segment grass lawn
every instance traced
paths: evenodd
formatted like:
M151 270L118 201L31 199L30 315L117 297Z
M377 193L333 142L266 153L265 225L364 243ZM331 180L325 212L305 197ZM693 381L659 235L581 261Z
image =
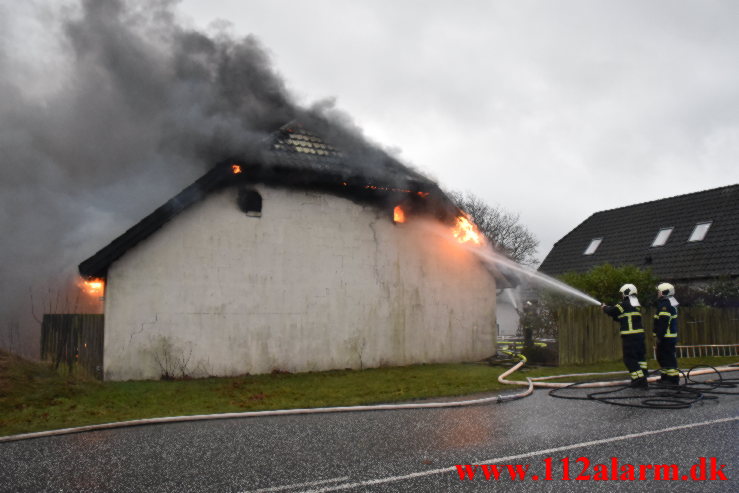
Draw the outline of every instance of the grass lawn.
M514 388L497 382L497 377L508 368L480 363L424 365L354 371L348 370L298 374L280 374L170 381L105 382L62 375L47 364L27 361L0 352L0 436L101 423L153 417L294 408L322 407L381 403L464 395ZM621 362L575 367L526 367L511 379L559 374L624 370ZM687 358L679 360L682 368L704 363L715 366L737 362L735 358ZM653 369L658 365L652 360L649 367Z

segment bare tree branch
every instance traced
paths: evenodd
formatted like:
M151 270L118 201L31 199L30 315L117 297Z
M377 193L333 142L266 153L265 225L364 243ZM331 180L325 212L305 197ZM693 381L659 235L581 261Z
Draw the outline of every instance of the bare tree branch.
M455 204L470 215L478 227L495 249L520 264L532 265L539 261L535 258L536 249L539 243L535 236L524 226L519 221L519 215L489 205L480 198L468 192L464 194L458 192L454 192L449 194Z

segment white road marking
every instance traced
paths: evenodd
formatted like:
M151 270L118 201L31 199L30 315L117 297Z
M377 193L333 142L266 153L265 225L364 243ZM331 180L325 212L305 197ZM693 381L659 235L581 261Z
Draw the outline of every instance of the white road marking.
M475 462L475 464L497 464L509 462L514 460L564 451L625 440L697 427L711 425L739 420L739 416L677 426L603 439L584 442L549 449L539 450L522 454L495 458ZM320 493L360 487L411 479L419 477L452 472L456 471L456 466L417 472L398 476L394 476L338 485L318 489L310 490L304 493Z
M297 484L279 486L255 490L248 491L242 493L261 493L281 491L308 486L316 486L321 484L330 483L340 482L348 480L350 478L348 476L342 477L329 479L317 481L308 482Z

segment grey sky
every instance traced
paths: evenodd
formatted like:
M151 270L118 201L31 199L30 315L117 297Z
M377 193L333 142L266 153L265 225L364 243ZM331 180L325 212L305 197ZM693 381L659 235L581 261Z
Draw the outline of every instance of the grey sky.
M75 266L198 177L214 159L214 152L241 148L246 135L253 137L318 101L335 98L337 108L349 114L366 135L451 190L472 192L491 203L521 214L521 220L541 241L540 260L557 240L595 211L739 182L739 29L739 1L450 1L320 0L180 1L67 0L62 2L0 0L0 223L4 235L0 247L0 316L13 311L29 318L28 288L46 290L54 278L73 279Z
M539 256L542 260L555 241L596 211L739 182L739 2L731 1L377 1L212 1L185 0L179 10L200 28L226 18L235 34L254 33L270 51L276 68L303 103L333 96L375 142L401 150L401 157L437 179L444 188L471 191L490 202L520 213L523 222L541 239Z

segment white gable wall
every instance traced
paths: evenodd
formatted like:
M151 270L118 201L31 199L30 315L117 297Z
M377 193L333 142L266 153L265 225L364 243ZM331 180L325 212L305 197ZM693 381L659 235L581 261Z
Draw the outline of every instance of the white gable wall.
M387 213L331 195L258 186L263 199L262 218L248 217L237 208L235 187L215 193L173 219L110 266L106 284L104 361L105 379L114 380L159 378L165 364L176 373L180 370L171 359L188 361L184 372L193 376L253 374L282 370L293 372L408 364L478 360L495 353L495 281L471 253L423 228L418 222L395 225Z

